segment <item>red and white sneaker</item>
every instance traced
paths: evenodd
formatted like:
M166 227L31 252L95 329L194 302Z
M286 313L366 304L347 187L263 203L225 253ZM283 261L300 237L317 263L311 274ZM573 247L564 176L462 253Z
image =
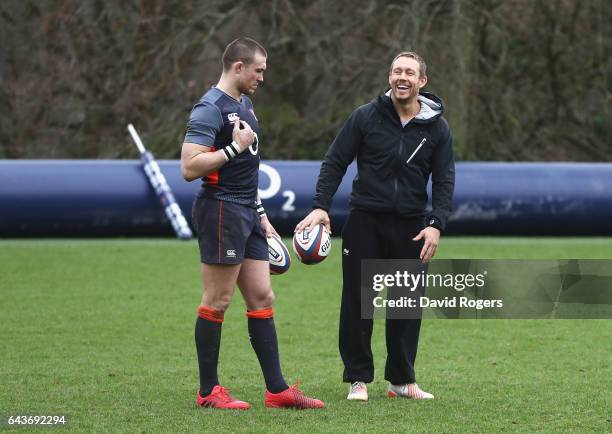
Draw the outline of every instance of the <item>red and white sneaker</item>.
M357 381L351 384L349 388L349 392L346 400L357 401L368 401L368 392L366 383Z
M197 402L198 406L203 407L225 409L233 409L246 410L250 408L250 404L246 402L238 400L229 394L228 390L220 385L216 385L213 389L210 394L205 397L201 396L199 390L197 396Z
M410 384L397 385L389 384L388 391L388 397L396 397L398 396L410 399L434 399L434 395L431 394L420 389L420 388L415 382Z
M275 394L266 390L264 403L266 407L273 408L286 408L301 409L320 408L324 408L324 403L320 400L305 396L298 388L299 382L283 391Z

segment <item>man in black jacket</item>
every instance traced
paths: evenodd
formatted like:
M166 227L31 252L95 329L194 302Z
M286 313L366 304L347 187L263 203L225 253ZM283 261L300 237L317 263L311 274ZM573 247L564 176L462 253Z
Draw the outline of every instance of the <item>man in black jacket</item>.
M451 133L447 122L442 116L445 106L435 94L419 91L427 84L426 63L414 52L402 52L395 57L389 71L389 91L354 111L330 147L321 166L312 212L296 226L296 233L323 223L331 233L328 213L335 193L349 164L357 158L357 172L350 197L350 215L343 229L343 287L340 319L339 348L345 368L343 378L350 386L348 400L368 400L366 384L373 381L374 371L371 343L373 320L361 318L360 272L362 259L420 259L426 263L433 257L451 209L455 173ZM384 377L389 382L388 397L399 396L414 399L434 399L432 394L422 391L416 383L414 367L421 323L420 319L386 319L387 358ZM432 211L426 215L427 194L426 187L430 174L432 178Z

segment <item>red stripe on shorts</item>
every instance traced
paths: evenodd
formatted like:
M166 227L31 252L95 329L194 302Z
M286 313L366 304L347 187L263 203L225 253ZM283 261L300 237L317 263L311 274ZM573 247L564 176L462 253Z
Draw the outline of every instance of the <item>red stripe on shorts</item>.
M218 262L221 263L221 249L222 229L222 213L223 201L219 201L219 205L218 224Z

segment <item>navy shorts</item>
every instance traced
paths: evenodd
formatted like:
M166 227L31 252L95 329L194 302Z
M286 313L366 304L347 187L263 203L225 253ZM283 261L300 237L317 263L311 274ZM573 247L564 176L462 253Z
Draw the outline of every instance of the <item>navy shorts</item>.
M197 234L200 253L201 262L208 264L240 264L245 258L269 261L267 238L260 224L260 218L255 208L226 201L221 201L198 194L193 204L192 215L193 226Z

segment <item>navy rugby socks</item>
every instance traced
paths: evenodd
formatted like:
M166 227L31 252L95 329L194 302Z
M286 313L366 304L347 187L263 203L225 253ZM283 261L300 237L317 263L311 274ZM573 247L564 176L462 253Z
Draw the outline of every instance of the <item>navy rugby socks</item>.
M254 311L247 311L248 323L248 328L251 344L258 358L265 380L267 390L272 393L280 393L288 388L281 371L277 339L273 317L273 308L268 308Z
M220 348L221 332L224 315L223 311L217 311L213 309L200 305L198 309L198 317L196 321L195 332L195 340L199 367L200 381L200 394L203 398L210 394L213 388L219 383L217 375L217 368Z

